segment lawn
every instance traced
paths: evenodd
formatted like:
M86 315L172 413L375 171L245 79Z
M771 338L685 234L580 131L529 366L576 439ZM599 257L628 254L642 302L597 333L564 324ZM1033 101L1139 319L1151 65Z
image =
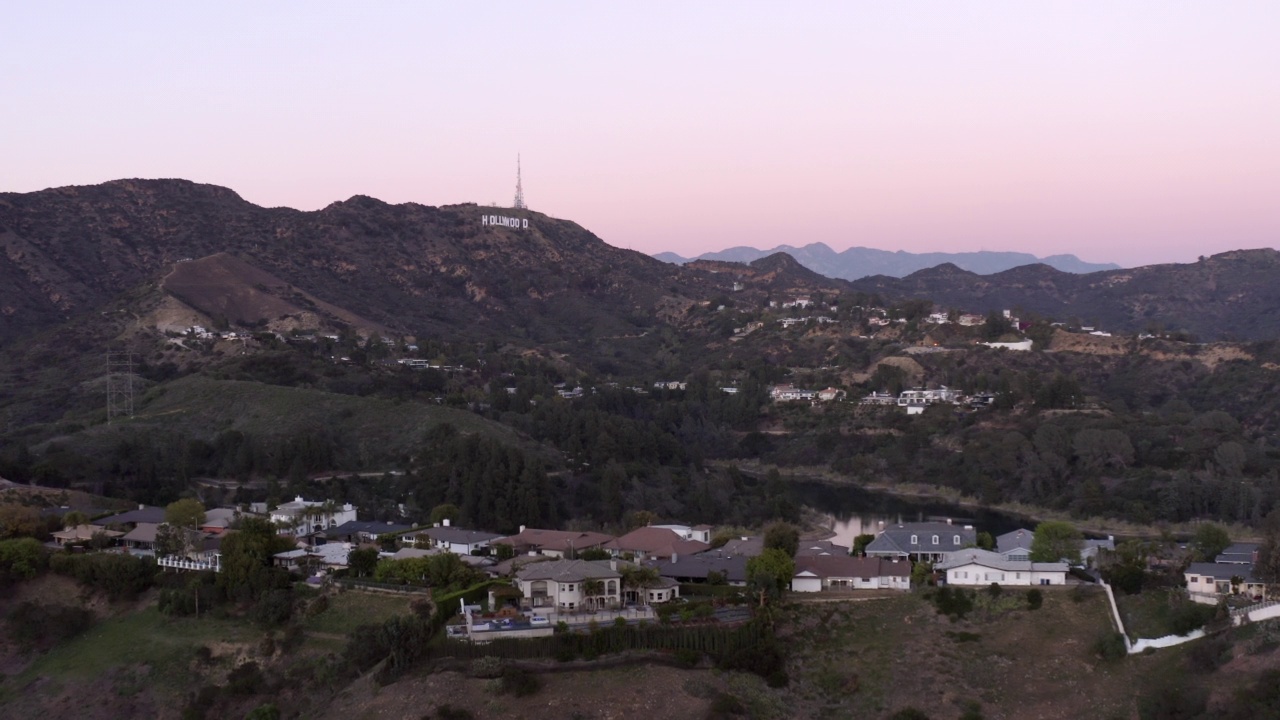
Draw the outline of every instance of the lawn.
M426 596L368 592L348 590L328 596L329 607L322 612L306 618L304 628L310 632L328 635L347 635L360 625L372 623L380 623L393 616L411 613L410 600Z
M159 690L179 692L188 687L196 647L216 643L253 643L261 637L262 631L240 621L212 619L169 618L151 607L141 611L101 621L83 634L58 645L33 663L14 679L12 687L23 687L36 678L47 677L58 683L89 681L106 675L113 669L144 665L149 666L148 684Z

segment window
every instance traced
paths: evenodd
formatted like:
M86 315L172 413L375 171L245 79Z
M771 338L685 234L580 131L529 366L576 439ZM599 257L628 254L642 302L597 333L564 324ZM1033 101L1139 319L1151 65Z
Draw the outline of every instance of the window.
M918 544L918 536L913 534L911 537L910 541L912 545L914 545Z
M1189 579L1189 583L1193 584L1199 582L1199 580L1198 576L1191 576Z
M953 544L958 547L961 543L961 539L959 535L954 535L953 538Z
M573 584L568 584L566 590L569 592L573 592L575 587Z
M933 545L938 545L939 543L939 536L937 535L933 535L932 537L932 541Z

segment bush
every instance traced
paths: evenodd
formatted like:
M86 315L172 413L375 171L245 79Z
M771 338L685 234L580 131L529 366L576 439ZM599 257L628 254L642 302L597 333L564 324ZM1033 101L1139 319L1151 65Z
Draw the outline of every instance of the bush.
M50 568L56 573L73 577L84 586L105 593L110 600L131 600L153 585L157 567L153 560L120 554L107 553L77 554L57 553L50 558Z
M263 691L266 686L266 680L257 662L249 661L238 666L230 672L227 679L226 692L233 695L246 696L256 694Z
M1141 720L1190 720L1201 717L1208 705L1208 692L1202 688L1183 682L1171 682L1157 685L1138 697L1138 715Z
M329 609L330 603L328 596L322 595L308 604L306 611L306 617L313 618L323 613Z
M52 644L74 637L92 626L94 621L94 614L85 608L25 601L17 606L8 616L10 638L26 651L47 643Z
M255 605L252 612L253 620L266 627L275 627L283 624L291 618L293 611L293 596L291 591L278 589L265 592Z
M747 715L747 710L741 701L732 695L725 693L720 693L713 699L706 716L707 720L724 720Z
M932 599L938 613L948 616L953 620L962 619L973 609L973 595L961 588L941 587L932 595Z
M929 716L924 712L913 707L909 707L900 710L889 716L888 720L929 720Z
M1178 635L1184 635L1202 627L1215 617L1218 607L1187 601L1174 608L1169 618L1169 626L1172 633Z
M1105 660L1117 660L1126 657L1127 653L1127 648L1124 636L1116 632L1107 632L1100 636L1094 643L1094 652Z
M986 590L989 596L993 598L998 598L1001 594L1003 590L1001 586L996 582L992 582Z
M1027 606L1029 610L1037 610L1041 608L1043 603L1043 591L1035 588L1028 590L1026 594Z
M501 676L503 672L503 662L501 658L496 656L483 656L473 660L471 664L471 676L478 678L497 678Z
M702 654L695 650L688 648L680 648L675 653L675 657L680 666L687 668L691 668L697 665L701 658Z
M542 687L541 678L520 668L508 666L502 672L499 688L500 693L513 695L517 697L526 697L537 693Z
M1224 634L1218 634L1192 643L1192 646L1187 655L1188 665L1195 671L1203 673L1211 673L1231 660L1233 656L1233 647L1229 638Z

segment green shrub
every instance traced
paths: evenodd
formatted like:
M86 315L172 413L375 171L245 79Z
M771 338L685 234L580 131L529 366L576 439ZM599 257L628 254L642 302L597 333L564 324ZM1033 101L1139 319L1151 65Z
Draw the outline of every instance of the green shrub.
M1037 610L1041 608L1043 603L1043 592L1038 589L1034 588L1027 591L1026 596L1027 606L1029 610Z
M1127 649L1124 636L1117 632L1106 632L1095 641L1093 648L1095 653L1105 660L1116 660L1124 658L1127 654Z
M509 666L504 668L501 676L499 688L501 693L513 695L517 697L527 697L536 693L542 688L542 682L539 677L520 668Z
M19 604L8 616L9 635L14 642L25 650L30 650L40 645L57 643L75 636L86 630L94 624L93 612L81 607L67 606L55 603L37 603L26 601Z

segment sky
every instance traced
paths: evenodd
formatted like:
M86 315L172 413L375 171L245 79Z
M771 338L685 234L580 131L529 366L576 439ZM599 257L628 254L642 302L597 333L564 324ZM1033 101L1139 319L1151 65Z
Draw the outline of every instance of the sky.
M130 177L177 177L229 187L256 204L314 210L361 193L391 202L511 204L519 153L529 208L577 222L615 246L692 255L736 245L825 244L911 251L1011 250L1127 265L1194 261L1199 255L1280 244L1280 2L1091 1L754 3L750 2L378 2L50 2L7 3L0 26L0 192L23 192Z

